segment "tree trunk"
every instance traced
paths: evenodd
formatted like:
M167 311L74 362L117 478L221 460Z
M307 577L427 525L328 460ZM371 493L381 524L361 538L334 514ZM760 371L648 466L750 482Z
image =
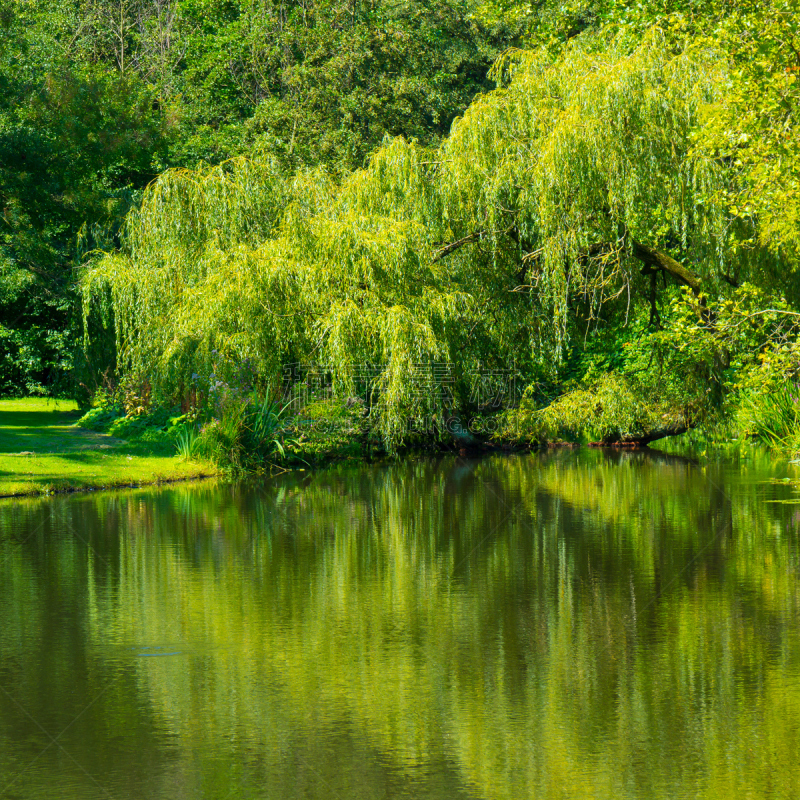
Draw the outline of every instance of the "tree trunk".
M675 421L667 422L642 434L625 434L621 436L591 443L590 447L646 447L653 441L685 433L695 426L682 419Z
M632 254L644 264L642 271L643 275L653 274L659 271L663 271L668 273L681 283L690 287L696 296L701 292L701 280L668 255L649 246L632 241Z

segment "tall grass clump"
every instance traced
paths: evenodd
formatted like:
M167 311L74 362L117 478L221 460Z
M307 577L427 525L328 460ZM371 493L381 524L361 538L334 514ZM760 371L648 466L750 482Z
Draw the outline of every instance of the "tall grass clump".
M789 452L797 452L800 447L800 385L793 383L787 383L768 392L763 392L749 398L744 403L746 422L751 436L770 447Z
M259 469L287 458L287 445L297 444L295 440L289 436L285 427L285 413L287 406L283 406L268 397L260 402L252 396L245 399L224 403L217 416L212 417L201 426L197 438L192 447L193 452L210 460L222 469L236 473Z
M180 458L186 461L190 459L195 453L197 449L197 427L193 424L187 424L178 431L175 442L176 450Z

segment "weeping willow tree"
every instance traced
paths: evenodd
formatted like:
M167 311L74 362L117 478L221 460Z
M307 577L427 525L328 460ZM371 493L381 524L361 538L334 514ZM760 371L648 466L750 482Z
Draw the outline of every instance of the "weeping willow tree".
M631 53L607 38L575 43L556 56L541 52L509 52L495 67L496 90L476 100L439 148L431 151L400 139L387 141L367 166L336 183L322 170L284 177L268 162L241 159L194 171L167 171L153 184L127 222L122 249L96 259L83 278L85 310L99 303L116 327L119 369L172 398L185 392L193 373L210 370L220 352L233 364L248 359L265 386L278 384L286 364L313 363L328 369L338 392L353 392L365 365L372 367L371 396L378 399L375 423L390 448L402 441L408 416L426 414L441 420L453 404L465 404L485 369L515 370L529 377L557 366L568 340L568 320L579 302L595 317L611 298L653 300L660 274L698 291L726 273L736 239L749 233L734 228L718 199L736 177L735 168L694 142L705 117L725 102L726 63L708 44L672 47L656 29ZM445 364L459 389L455 396L442 390L435 369Z

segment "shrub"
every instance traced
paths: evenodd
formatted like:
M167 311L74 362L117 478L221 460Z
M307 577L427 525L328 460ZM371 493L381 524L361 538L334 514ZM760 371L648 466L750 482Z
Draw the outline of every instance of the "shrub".
M285 444L295 443L294 439L285 439L286 430L284 416L287 406L281 406L269 398L260 403L253 397L243 401L225 403L218 417L212 419L201 428L194 447L196 452L208 458L223 469L238 472L259 467L275 458L282 459L286 456Z
M616 440L625 435L642 434L663 421L659 409L646 400L636 384L618 373L611 372L601 376L590 388L576 389L560 396L544 408L535 408L528 397L524 399L519 409L508 412L498 434L499 438L544 442L551 441L579 442Z
M124 417L124 410L121 405L113 402L107 402L90 409L77 423L78 426L94 431L105 432L119 419Z

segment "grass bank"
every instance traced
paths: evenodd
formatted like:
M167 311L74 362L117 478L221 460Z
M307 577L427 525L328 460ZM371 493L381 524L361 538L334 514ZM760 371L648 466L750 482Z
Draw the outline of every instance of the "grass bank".
M171 441L156 441L128 440L75 426L81 414L73 402L34 398L18 400L0 400L0 497L141 485L198 478L215 474L215 468L207 462L199 460L186 461L178 457Z

